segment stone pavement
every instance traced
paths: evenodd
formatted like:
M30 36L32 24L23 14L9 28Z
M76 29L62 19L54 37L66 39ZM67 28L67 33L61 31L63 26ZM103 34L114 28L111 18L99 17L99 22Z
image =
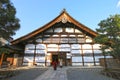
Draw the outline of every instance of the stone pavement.
M48 71L47 71L43 74L37 77L35 80L67 80L67 74L66 73L67 67L61 68L57 68L57 70L53 70L53 68L51 66Z
M6 80L116 80L105 76L100 73L103 69L102 67L98 66L91 66L93 67L86 66L81 67L83 66L76 67L70 66L69 66L61 68L59 66L55 72L52 67L40 68L42 67L37 66L35 67L30 67L32 68L26 67L21 67L16 69L20 70L18 69L22 70L20 69L26 69L21 71L23 72L20 72L23 74L19 74L15 76L8 79L3 79ZM3 68L2 70L4 70Z
M101 72L103 69L104 68L93 67L95 68L89 67L88 68L86 67L84 68L69 68L69 70L67 70L67 75L68 73L67 77L68 75L68 80L117 80L103 75L102 76Z
M57 68L57 69L55 72L51 66L45 73L39 76L35 79L33 80L116 80L111 78L110 78L100 74L100 71L104 69L101 67L69 67Z
M8 71L12 71L12 74L15 76L7 77L6 79L6 76L4 76L2 77L1 75L0 80L33 80L37 77L41 75L48 70L48 68L42 67L33 67L35 66L31 67L26 66L24 67L10 68L6 68L0 69L0 73L2 71L6 71L4 72ZM14 72L14 70L15 70L15 71ZM10 74L11 74L11 73L10 72Z

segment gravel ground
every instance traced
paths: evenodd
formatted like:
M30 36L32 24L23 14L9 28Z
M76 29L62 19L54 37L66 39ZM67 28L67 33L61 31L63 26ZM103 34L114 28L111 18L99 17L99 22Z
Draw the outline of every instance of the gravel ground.
M28 69L23 69L16 71L16 75L12 77L4 79L1 80L33 80L38 76L44 73L47 69L48 68L30 68Z
M87 69L83 68L85 69L76 68L72 68L67 70L67 74L68 80L115 80L117 79L113 79L108 77L101 74L101 69Z

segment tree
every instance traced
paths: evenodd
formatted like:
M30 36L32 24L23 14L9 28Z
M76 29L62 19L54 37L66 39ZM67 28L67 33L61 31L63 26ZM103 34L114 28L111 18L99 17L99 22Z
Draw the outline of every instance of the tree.
M17 31L20 27L19 20L20 19L16 18L15 14L16 16L16 10L12 3L11 4L10 0L0 0L0 38L2 38L6 40L9 40L10 37L14 35L15 35L15 31ZM1 57L0 62L0 66L1 66L4 55L5 54L9 52L9 49L8 49L3 46L2 47L2 43L0 40L0 53Z
M17 31L20 27L19 20L20 19L16 18L15 13L16 15L16 10L12 3L11 4L10 0L0 0L0 37L5 38L3 39L8 40L11 36L15 35L15 31ZM1 47L1 42L0 45Z
M99 33L98 35L95 39L96 42L100 44L102 44L101 48L103 52L103 54L106 54L104 55L109 54L110 54L115 58L119 59L120 61L120 15L116 14L117 15L110 16L110 17L106 19L101 21L98 25L101 27L95 30Z

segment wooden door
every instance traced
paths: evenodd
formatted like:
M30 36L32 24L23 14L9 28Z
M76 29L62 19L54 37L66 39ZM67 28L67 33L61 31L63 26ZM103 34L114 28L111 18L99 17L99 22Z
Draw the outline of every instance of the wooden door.
M59 53L59 59L62 59L63 65L63 66L67 66L66 53Z

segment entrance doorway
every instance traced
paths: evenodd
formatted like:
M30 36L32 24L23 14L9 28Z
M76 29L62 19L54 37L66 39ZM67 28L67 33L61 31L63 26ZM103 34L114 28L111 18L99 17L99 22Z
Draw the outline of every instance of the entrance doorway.
M69 62L67 59L67 57L66 52L60 52L58 53L52 54L52 62L55 61L57 61L59 63L60 60L62 60L62 62L63 66L67 66Z
M56 61L57 63L58 61L58 54L53 54L52 57L52 62Z

